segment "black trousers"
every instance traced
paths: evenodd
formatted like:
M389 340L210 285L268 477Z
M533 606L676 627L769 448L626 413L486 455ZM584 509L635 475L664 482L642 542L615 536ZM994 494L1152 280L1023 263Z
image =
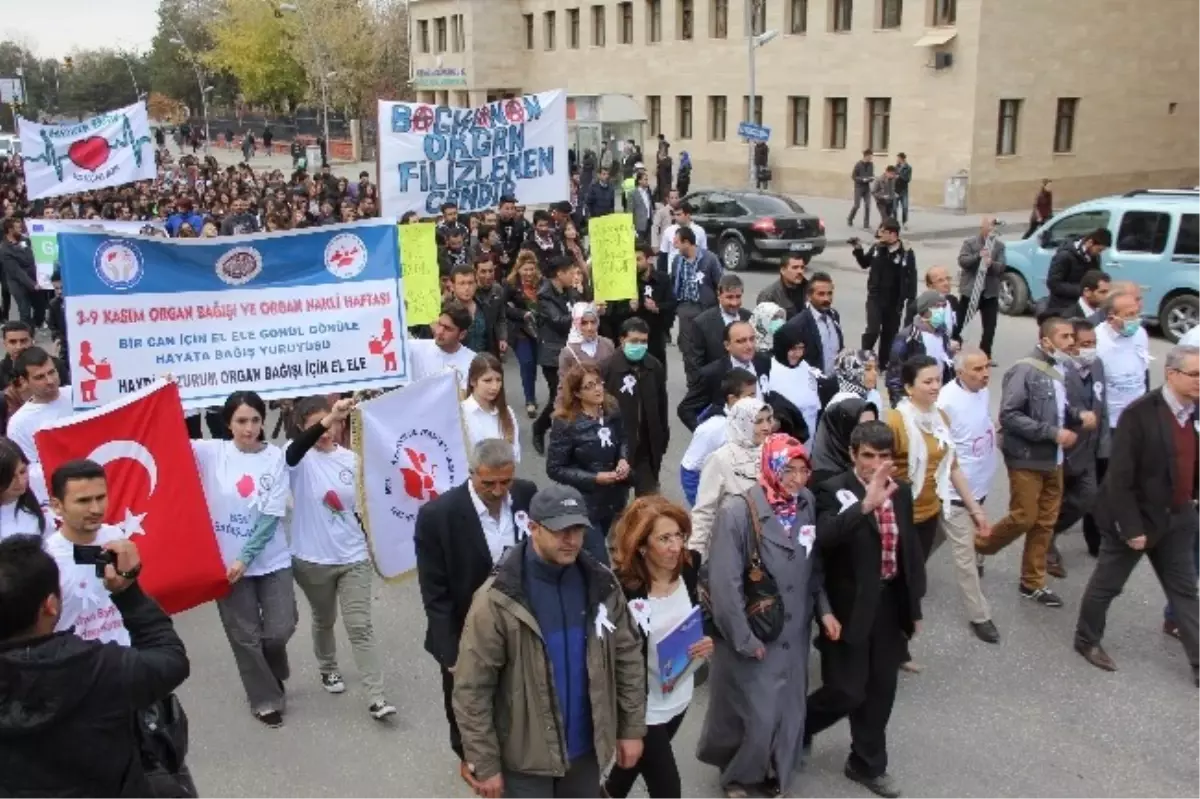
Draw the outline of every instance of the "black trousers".
M1055 536L1069 529L1089 512L1096 498L1098 488L1096 471L1094 467L1078 474L1064 474L1064 488L1059 515L1054 530ZM1089 539L1088 546L1092 549L1092 543ZM1097 548L1100 541L1096 541Z
M532 428L532 432L535 438L544 436L551 425L551 417L556 403L559 380L560 376L558 367L541 366L542 373L548 387L549 392L548 401L535 421Z
M878 367L881 372L887 369L891 347L900 327L903 302L868 296L866 303L866 326L862 335L862 350L874 350L877 340L879 344L878 355Z
M851 735L851 751L847 765L865 777L878 777L887 770L886 730L895 700L899 667L908 639L900 625L899 606L904 600L903 593L890 582L881 586L881 594L875 617L867 640L861 643L831 642L821 635L817 645L821 653L822 686L808 696L807 705L805 739L809 742L815 735L848 716Z
M686 710L665 723L648 726L643 742L643 755L633 768L626 769L614 765L605 783L606 796L622 799L627 796L639 775L643 777L648 795L653 799L677 798L682 796L681 781L671 742L686 714Z
M1083 518L1083 534L1089 553L1094 556L1098 555L1101 544L1101 536L1098 526L1090 512L1086 512ZM1098 486L1103 484L1107 472L1108 458L1098 458L1096 465L1096 482ZM1114 437L1116 433L1115 427L1111 432Z
M696 335L694 320L704 309L699 303L691 302L686 302L678 304L676 312L679 323L677 338L677 344L683 358L686 378L690 385L701 368L707 364L698 364L689 362L688 353L692 353L694 349L692 342Z
M34 318L34 295L38 292L27 290L21 287L10 284L9 289L12 300L17 305L19 320L28 324L32 327Z
M601 774L595 751L593 751L572 760L565 775L560 777L537 776L507 771L503 772L504 794L508 799L563 799L577 797L591 799L599 794Z
M982 332L979 347L991 358L999 310L999 299L994 297L992 298L980 297L978 311L982 326ZM959 298L959 311L953 336L960 339L969 303L970 295L964 295Z
M1098 562L1088 583L1081 603L1076 632L1076 642L1086 645L1099 645L1104 637L1108 609L1113 600L1121 593L1131 573L1143 556L1148 558L1172 607L1185 653L1193 669L1200 663L1200 639L1198 615L1197 576L1193 552L1198 523L1195 507L1190 507L1171 514L1168 530L1152 547L1142 551L1133 549L1113 532L1106 531L1102 537Z
M454 676L444 667L440 667L442 679L442 688L444 700L444 708L449 728L450 746L460 761L464 758L462 739L457 723L454 711L452 698L454 683Z

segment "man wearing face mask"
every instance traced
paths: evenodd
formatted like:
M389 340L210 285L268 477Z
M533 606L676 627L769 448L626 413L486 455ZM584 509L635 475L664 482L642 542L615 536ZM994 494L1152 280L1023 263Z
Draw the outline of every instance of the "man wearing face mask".
M948 302L938 291L929 290L922 293L914 303L916 314L911 325L901 330L896 336L891 347L890 367L887 372L886 383L891 397L904 397L904 392L901 368L905 361L916 356L925 355L936 359L942 367L943 383L949 383L954 377L952 354L954 350L949 335L950 326Z
M631 317L622 324L620 334L620 347L604 369L605 393L617 399L630 456L630 464L635 478L634 487L636 496L658 493L661 465L669 443L669 416L665 370L661 361L648 352L650 328L641 318Z
M1092 508L1098 490L1097 459L1107 456L1110 445L1110 432L1105 392L1105 374L1103 362L1097 358L1096 331L1091 323L1081 318L1072 321L1075 337L1074 345L1070 350L1073 362L1065 371L1064 380L1069 406L1077 411L1089 411L1095 414L1097 421L1096 429L1078 431L1077 443L1064 452L1064 485L1063 498L1047 558L1047 574L1064 579L1068 574L1056 544L1058 536L1073 526ZM1101 539L1093 527L1084 526L1084 537L1089 550L1098 550Z
M1063 606L1062 598L1046 587L1046 557L1062 502L1064 450L1077 444L1077 429L1092 431L1099 427L1096 413L1069 407L1064 375L1073 362L1070 352L1074 345L1074 330L1071 322L1052 316L1039 325L1039 345L1004 374L1000 410L1001 446L1010 483L1010 506L1008 515L993 527L989 537L976 536L976 553L992 556L1020 537L1025 536L1019 591L1022 596L1044 606L1056 608Z

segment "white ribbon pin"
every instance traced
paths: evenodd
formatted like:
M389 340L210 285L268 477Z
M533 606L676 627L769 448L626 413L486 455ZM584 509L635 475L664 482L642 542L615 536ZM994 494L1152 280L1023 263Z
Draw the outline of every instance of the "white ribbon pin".
M839 514L844 512L858 501L858 499L853 492L847 489L840 489L835 495L841 505Z
M603 603L598 605L595 621L596 636L600 639L604 638L606 632L612 632L616 629L615 625L609 620L607 608Z
M798 537L798 542L804 549L807 557L811 557L811 552L813 544L815 540L815 525L802 525L799 530Z
M647 284L644 288L643 292L645 299L649 300L653 299L653 288L651 285Z
M697 272L695 275L695 282L698 286L702 284L704 280L704 272Z
M601 446L606 448L614 446L612 439L612 430L606 427L601 427L598 431L598 438L599 436Z
M628 605L631 615L645 636L649 636L651 632L651 611L649 603L644 599L636 599L629 601Z
M621 393L625 393L632 396L634 394L634 390L637 384L637 379L635 375L629 374L623 378L623 384L620 390Z
M514 516L514 522L520 534L521 539L530 537L530 532L529 525L530 519L528 513L524 511L518 511Z
M1104 389L1103 383L1098 381L1093 384L1093 388L1095 397L1098 401L1103 401Z

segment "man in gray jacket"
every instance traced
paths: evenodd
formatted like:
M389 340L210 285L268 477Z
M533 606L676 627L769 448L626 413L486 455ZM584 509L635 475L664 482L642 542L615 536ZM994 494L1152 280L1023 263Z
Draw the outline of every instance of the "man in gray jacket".
M1049 318L1039 326L1039 344L1030 355L1020 360L1004 374L1000 410L1001 446L1010 483L1010 507L1008 515L993 527L989 537L976 536L976 553L984 555L995 554L1017 539L1025 535L1019 591L1025 597L1047 607L1062 607L1062 599L1046 587L1046 558L1062 501L1064 450L1077 444L1078 434L1068 427L1096 430L1099 422L1093 411L1076 411L1068 406L1065 378L1074 344L1073 324L1060 318Z
M969 313L969 303L980 268L984 270L984 282L977 309L983 328L979 346L991 359L992 349L998 318L1000 281L1006 267L1005 256L1005 245L995 233L996 219L986 215L981 221L979 234L966 239L962 244L958 258L960 270L959 290L960 296L958 322L952 336L955 340L960 340L964 321Z
M854 190L854 201L847 220L847 226L853 226L860 204L863 206L863 229L870 230L871 187L874 180L873 153L869 148L863 151L861 160L855 163L851 174Z

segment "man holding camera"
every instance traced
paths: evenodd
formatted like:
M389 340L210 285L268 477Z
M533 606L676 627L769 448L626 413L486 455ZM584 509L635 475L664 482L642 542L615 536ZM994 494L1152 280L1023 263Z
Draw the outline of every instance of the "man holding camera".
M52 479L53 507L63 517L65 536L54 535L70 548L69 570L62 570L37 536L14 536L0 542L0 704L6 709L0 720L0 796L159 796L147 774L138 714L169 696L190 674L187 653L170 620L136 583L141 567L136 545L122 537L106 538L100 532L106 496L103 468L90 461L72 461L56 471ZM81 617L91 615L89 641L70 629ZM127 646L112 646L122 636ZM114 618L120 625L103 629Z
M914 253L900 239L900 224L894 219L888 218L880 226L875 243L866 251L857 237L849 240L853 248L852 253L861 268L869 270L867 285L866 324L862 337L862 349L871 351L879 340L878 367L882 371L887 368L892 343L900 328L901 316L906 303L916 299L917 267Z

